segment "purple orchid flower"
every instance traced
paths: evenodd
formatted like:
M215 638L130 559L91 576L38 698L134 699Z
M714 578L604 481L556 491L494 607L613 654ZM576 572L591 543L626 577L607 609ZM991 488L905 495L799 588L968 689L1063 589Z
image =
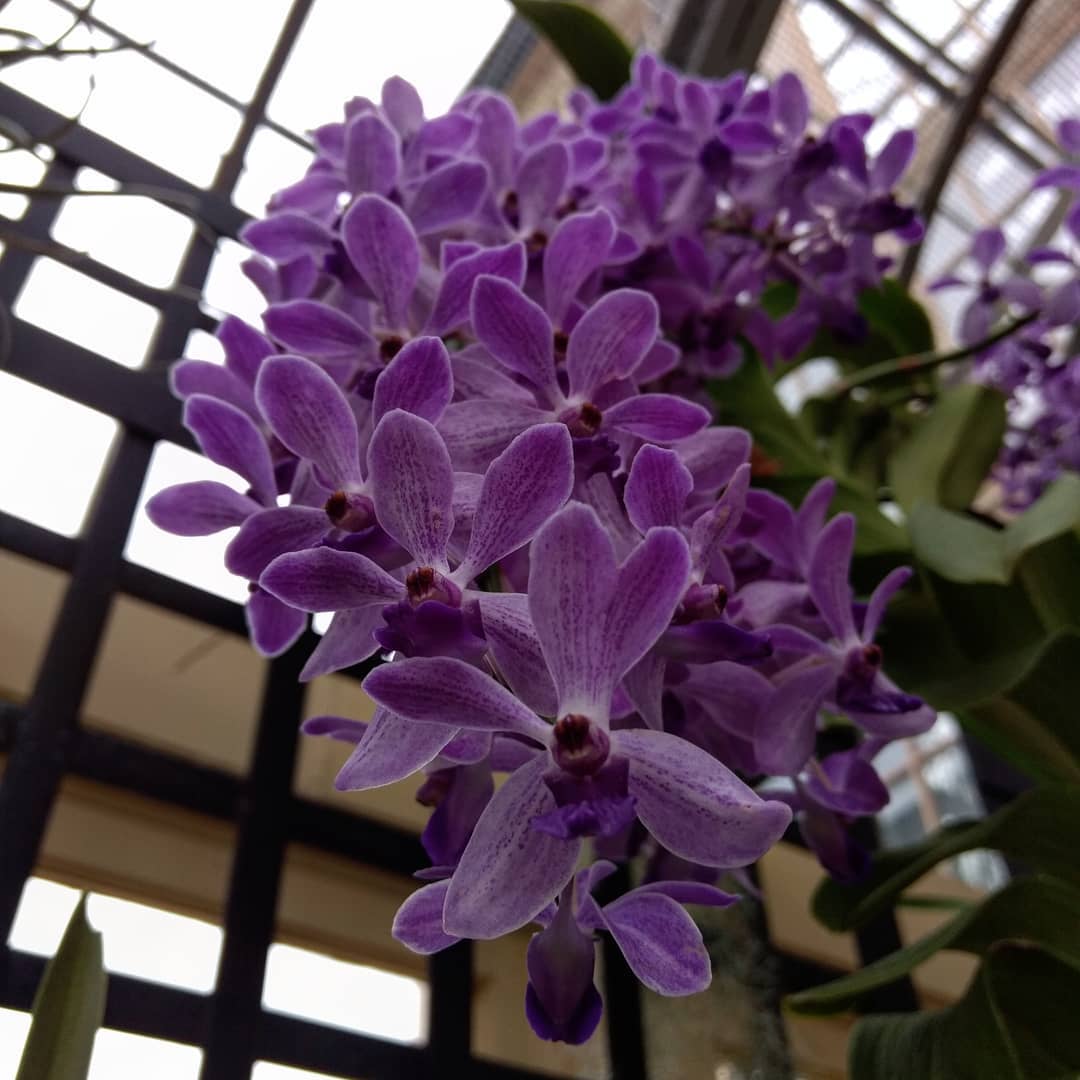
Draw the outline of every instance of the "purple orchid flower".
M525 924L557 896L570 879L583 836L611 835L637 817L669 850L695 861L722 867L747 865L775 842L791 818L786 807L765 803L715 759L691 744L660 731L609 730L609 711L617 682L668 626L689 579L689 550L681 535L671 528L654 528L620 567L610 540L590 508L572 504L549 520L533 543L529 601L533 624L558 697L555 725L547 723L486 673L450 658L410 659L382 666L365 679L365 689L383 708L416 723L512 732L536 745L538 752L500 788L480 819L448 888L444 926L453 935L491 938Z

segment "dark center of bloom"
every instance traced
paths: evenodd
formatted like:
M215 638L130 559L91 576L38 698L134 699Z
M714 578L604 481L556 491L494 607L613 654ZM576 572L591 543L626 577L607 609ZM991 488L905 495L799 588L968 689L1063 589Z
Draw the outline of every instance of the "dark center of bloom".
M451 769L436 770L426 778L418 790L415 797L418 804L431 808L436 808L444 801L449 792L453 777Z
M380 357L384 363L389 363L403 347L405 343L403 339L397 335L391 335L382 339L380 343L379 350Z
M348 493L340 490L333 493L323 506L332 526L351 532L357 532L367 528L374 523L373 502L366 496L355 493Z
M708 619L718 618L723 612L728 602L728 591L720 584L693 584L686 591L673 620L676 625L683 625Z
M601 410L591 403L587 402L582 404L575 414L565 420L567 426L572 436L580 438L595 435L601 425L603 417Z
M548 237L546 233L540 230L536 230L526 239L526 247L528 255L537 255L544 251L548 242Z
M566 353L568 346L568 335L565 331L557 330L553 334L553 347L555 358L557 363L565 360Z
M595 774L607 760L610 750L610 740L606 732L587 717L580 714L568 714L557 721L553 727L554 743L552 753L556 764L563 770L576 776L589 776Z
M459 606L461 597L460 590L442 574L429 565L416 568L407 575L405 582L408 599L414 607L426 601L433 600L454 607Z

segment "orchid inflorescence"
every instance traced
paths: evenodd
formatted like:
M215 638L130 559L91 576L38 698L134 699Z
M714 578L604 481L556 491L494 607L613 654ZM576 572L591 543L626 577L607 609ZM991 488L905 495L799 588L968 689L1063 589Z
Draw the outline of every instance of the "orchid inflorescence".
M976 345L987 338L992 327L1008 314L1023 322L1017 332L976 351L972 377L1007 394L1010 424L993 475L1004 491L1006 508L1014 511L1026 508L1065 470L1080 471L1080 356L1074 330L1080 321L1080 118L1069 118L1058 124L1058 140L1066 161L1037 175L1033 188L1062 190L1062 242L1034 247L1025 254L1026 274L1007 267L1005 233L997 227L975 233L969 255L979 273L975 282L953 274L933 282L932 289L966 288L973 292L960 318L959 337L964 344ZM1036 282L1031 273L1040 269L1054 275L1050 281Z
M374 663L362 686L377 705L371 723L323 715L304 728L355 745L335 784L349 792L424 774L417 798L434 810L421 839L432 863L394 921L394 935L421 954L538 925L528 951L527 1017L540 1036L579 1043L594 1031L602 1008L593 980L595 935L609 933L642 983L665 995L691 994L709 985L711 962L685 904L728 905L738 897L718 887L722 873L754 864L798 817L805 840L835 876L858 876L866 858L846 826L889 798L871 760L888 741L927 730L935 713L887 679L875 636L887 604L909 571L892 571L863 604L849 585L855 519L827 513L835 485L822 479L798 508L751 484L751 436L737 428L711 426L704 382L740 364L744 339L767 359L795 354L820 327L858 337L857 292L877 282L887 262L873 252L878 233L917 236L918 221L891 193L913 150L911 133L897 133L873 159L863 147L870 117L849 115L810 135L806 95L794 75L753 90L740 75L720 82L680 77L644 54L629 85L609 104L576 92L568 120L549 113L523 125L499 94L470 91L446 115L426 120L414 88L397 78L385 83L380 104L355 98L341 121L316 130L316 161L243 235L256 254L246 268L267 298L264 333L228 317L219 328L225 365L184 359L172 371L187 425L208 457L244 478L246 494L215 482L184 483L154 497L148 512L163 529L190 536L239 527L226 552L226 567L251 583L246 615L255 647L277 656L298 640L311 613L334 613L301 677ZM646 856L639 886L605 903L593 893L620 861ZM775 322L761 312L761 292L776 280L800 283L797 306ZM826 721L847 718L848 748L818 757L815 736Z

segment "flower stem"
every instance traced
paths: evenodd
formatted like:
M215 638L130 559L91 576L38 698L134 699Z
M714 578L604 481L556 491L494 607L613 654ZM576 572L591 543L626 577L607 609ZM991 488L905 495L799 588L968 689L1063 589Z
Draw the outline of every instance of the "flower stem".
M910 374L931 370L942 364L964 359L989 348L1013 334L1033 321L1039 313L1030 312L978 342L944 353L929 352L905 356L873 364L840 381L826 396L830 399L841 398L856 388L894 374Z

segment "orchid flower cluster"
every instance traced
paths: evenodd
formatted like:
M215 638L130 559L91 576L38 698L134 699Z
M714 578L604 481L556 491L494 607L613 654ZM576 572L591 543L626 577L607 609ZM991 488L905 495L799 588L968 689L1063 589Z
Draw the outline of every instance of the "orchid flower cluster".
M571 120L548 114L523 125L498 94L468 93L446 115L427 120L413 87L391 78L379 102L350 101L343 121L317 130L315 164L244 232L255 254L247 269L267 297L264 332L227 317L220 326L225 366L185 359L172 370L186 424L207 456L243 478L245 494L213 481L182 484L156 495L148 511L160 527L188 536L238 528L226 551L227 568L250 583L247 615L254 646L272 657L294 644L312 613L334 613L301 676L306 680L368 661L363 688L377 706L370 722L318 716L305 731L354 744L335 785L350 792L422 775L417 799L434 809L421 839L432 863L394 921L395 937L420 953L537 926L528 951L527 1017L541 1037L582 1043L596 1027L602 1007L593 979L595 936L610 934L643 984L669 996L698 992L710 983L710 957L684 904L725 906L737 898L717 885L723 873L754 864L798 817L805 840L834 875L858 876L865 859L846 826L889 798L871 760L887 741L927 730L933 710L889 681L875 636L888 602L910 573L897 569L861 604L848 583L855 522L847 513L826 518L834 484L822 479L797 509L751 483L749 434L713 425L693 386L738 362L736 340L745 335L766 355L790 352L821 324L858 333L854 293L884 268L872 245L878 232L918 228L889 191L911 152L910 135L895 136L873 161L862 146L869 118L844 116L820 135L808 135L806 96L793 75L753 92L740 76L720 82L681 78L643 55L632 83L611 105L574 95ZM774 325L755 303L767 281L801 281L799 307ZM644 855L642 884L604 904L594 893L618 862ZM851 748L819 757L815 737L827 719L847 718Z
M1063 233L1060 245L1036 247L1026 253L1027 275L1009 270L1006 239L1000 228L982 230L975 235L969 255L979 274L974 282L954 274L934 282L933 289L964 287L972 291L961 317L958 336L965 346L984 342L1004 315L1026 321L1016 332L975 353L971 378L1001 390L1008 398L1009 427L993 475L1003 488L1007 510L1024 510L1064 470L1080 471L1080 356L1075 332L1080 320L1080 118L1070 118L1058 125L1058 140L1066 161L1038 175L1033 189L1060 189L1063 194ZM1040 285L1029 274L1041 267L1053 274L1053 282Z

